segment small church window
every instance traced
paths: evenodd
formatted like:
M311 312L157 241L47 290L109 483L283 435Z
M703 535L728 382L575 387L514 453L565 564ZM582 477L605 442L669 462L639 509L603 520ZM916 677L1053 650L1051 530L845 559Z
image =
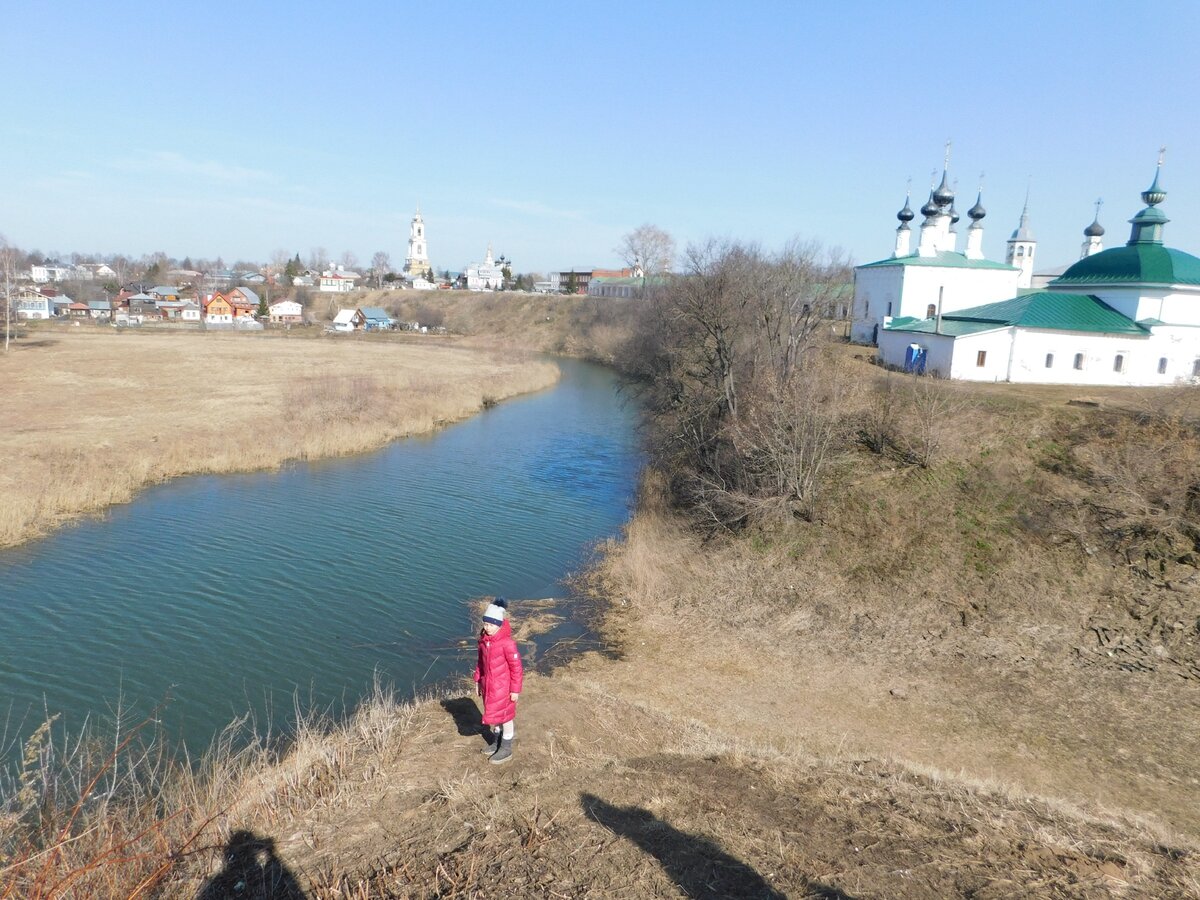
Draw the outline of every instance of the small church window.
M887 310L886 315L891 316L892 314L893 306L892 302L889 301L887 305Z
M927 307L927 313L926 318L934 318L936 315L936 304L929 304Z
M1114 359L1113 372L1123 372L1125 359L1124 354L1117 354Z
M1082 370L1084 367L1084 353L1077 353L1074 358L1073 367L1076 370Z
M1200 358L1198 358L1194 361L1192 373L1192 377L1200 377Z
M1024 254L1024 248L1022 247L1017 247L1016 252L1016 256L1020 257L1025 255Z
M977 367L985 367L987 352L982 350L977 352L977 361L976 363Z
M1166 374L1167 369L1168 361L1166 357L1162 357L1159 361L1157 370L1159 375Z
M1047 353L1045 359L1045 367L1049 369L1053 367L1054 357L1054 353Z

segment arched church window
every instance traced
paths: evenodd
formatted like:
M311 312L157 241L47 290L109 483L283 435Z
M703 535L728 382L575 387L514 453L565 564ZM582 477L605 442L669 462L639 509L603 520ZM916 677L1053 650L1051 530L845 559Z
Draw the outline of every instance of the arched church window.
M1124 354L1117 354L1114 359L1113 372L1123 372L1125 359Z
M1020 257L1024 256L1024 248L1019 246L1016 250L1016 256Z
M889 301L887 305L887 309L886 316L892 316L893 303Z
M936 304L928 304L926 318L934 318L936 315Z
M1168 361L1166 357L1162 357L1159 361L1157 370L1159 375L1166 374L1167 369Z
M1192 373L1192 377L1200 377L1200 358L1198 358L1194 361Z
M1083 370L1084 366L1084 353L1078 353L1074 355L1073 368L1076 370Z
M1045 367L1048 369L1053 367L1054 357L1054 353L1047 353L1045 359Z

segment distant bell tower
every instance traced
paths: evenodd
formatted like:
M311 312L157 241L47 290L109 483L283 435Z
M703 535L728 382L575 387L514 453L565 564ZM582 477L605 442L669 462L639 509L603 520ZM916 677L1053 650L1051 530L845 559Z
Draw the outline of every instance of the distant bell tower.
M410 234L408 242L408 251L405 263L404 272L411 279L428 276L433 272L429 261L423 219L418 205L410 225Z
M1036 240L1028 224L1028 193L1018 226L1007 243L1006 262L1020 270L1017 284L1018 288L1027 288L1031 287L1036 247Z

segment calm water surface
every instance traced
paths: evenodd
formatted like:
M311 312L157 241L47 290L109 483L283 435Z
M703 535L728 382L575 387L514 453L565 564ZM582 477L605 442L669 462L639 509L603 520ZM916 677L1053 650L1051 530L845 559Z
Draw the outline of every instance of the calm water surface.
M186 478L148 491L133 503L28 546L0 553L0 716L10 713L9 731L28 733L47 708L77 727L89 715L107 716L119 697L143 711L171 693L164 717L169 731L197 750L233 718L249 711L280 724L289 718L295 692L306 707L351 704L368 689L376 671L403 691L449 676L472 664L447 646L475 632L464 599L493 592L520 599L562 595L561 579L579 566L596 540L615 534L629 516L640 463L633 411L618 395L612 374L590 365L560 360L564 377L558 386L529 397L517 398L430 437L403 440L373 454L290 467L285 472Z

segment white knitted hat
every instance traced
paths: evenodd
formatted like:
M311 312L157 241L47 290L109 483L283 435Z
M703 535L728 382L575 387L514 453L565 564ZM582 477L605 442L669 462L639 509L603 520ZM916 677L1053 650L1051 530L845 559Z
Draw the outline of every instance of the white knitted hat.
M497 625L502 624L505 618L507 602L503 597L496 597L494 601L487 607L483 615L483 621L489 623Z

